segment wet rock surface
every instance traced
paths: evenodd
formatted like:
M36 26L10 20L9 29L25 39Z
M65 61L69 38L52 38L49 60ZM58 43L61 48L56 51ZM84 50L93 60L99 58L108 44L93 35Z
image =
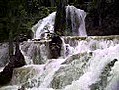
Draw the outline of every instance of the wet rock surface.
M9 56L9 62L8 63L3 70L3 71L0 72L0 86L4 85L9 83L12 78L12 76L14 68L22 67L22 66L26 65L26 63L24 57L21 52L19 48L19 43L16 43L15 49L16 47L15 52L15 54L11 56Z
M62 42L61 38L58 36L53 36L50 42L49 43L49 52L50 56L49 54L49 59L56 59L61 56L61 52Z

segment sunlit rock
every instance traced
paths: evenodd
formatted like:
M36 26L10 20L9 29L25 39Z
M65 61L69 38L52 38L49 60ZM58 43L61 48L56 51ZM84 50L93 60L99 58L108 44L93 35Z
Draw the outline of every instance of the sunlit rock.
M109 69L106 69L111 62L116 59L119 60L119 55L118 57L119 49L119 45L116 45L116 46L108 48L103 50L98 50L100 49L93 51L93 55L92 56L89 60L87 64L89 64L86 67L85 73L80 77L79 78L78 80L74 81L73 81L71 85L66 86L64 90L93 90L98 89L100 90L102 87L103 89L107 86L108 82L107 78L110 76L106 76L106 78L104 79L105 78L101 78L108 74L111 72L111 67L112 67L114 66L110 66ZM93 85L95 84L98 83L95 88L94 87ZM101 81L102 84L101 84L97 82ZM111 90L109 87L108 90ZM104 87L102 86L103 84L104 86ZM93 89L90 88L92 88L93 86ZM117 62L119 62L118 60ZM106 82L105 80L106 79ZM105 84L107 85L104 85Z
M95 89L118 90L119 74L118 76L119 58L119 36L99 36L79 37L72 37L68 36L66 37L61 37L63 41L62 56L57 59L47 59L47 54L48 48L46 48L50 40L30 41L21 43L20 48L23 54L27 60L29 65L20 68L16 68L14 71L12 79L9 85L16 85L20 88L22 88L28 90L32 90L36 89L41 90L53 90L57 89L66 90L95 90ZM8 86L4 87L4 88L8 88L10 86L6 87ZM37 64L37 65L33 65L33 63ZM42 64L40 65L39 66L38 64ZM41 56L40 57L40 58L37 57Z
M73 82L72 81L78 80L79 77L85 73L86 65L86 64L90 58L91 56L91 54L87 53L78 53L80 54L73 55L67 58L63 64L63 65L55 74L53 80L51 84L51 87L55 89L61 89L68 85L69 85Z
M105 90L119 90L119 59L118 62L115 63L114 67L112 67L112 71L110 73L110 77L108 77L108 82L109 82L106 87Z
M21 85L27 83L28 83L29 80L33 79L34 76L38 76L36 75L42 73L43 69L43 65L39 66L40 65L28 65L20 68L16 68L13 73L13 76L10 84L15 85Z
M46 63L48 56L49 52L48 54L48 44L49 46L48 42L44 41L29 41L31 42L26 42L22 43L20 47L21 47L21 50L25 57L25 59L28 65L29 64L41 64Z

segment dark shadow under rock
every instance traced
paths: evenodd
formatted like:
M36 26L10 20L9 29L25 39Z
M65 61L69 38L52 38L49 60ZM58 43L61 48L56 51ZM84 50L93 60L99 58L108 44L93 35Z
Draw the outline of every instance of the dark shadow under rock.
M24 57L21 52L19 48L19 43L16 43L16 48L15 55L11 55L9 59L9 62L5 67L1 73L0 71L0 86L2 86L8 84L11 80L14 68L22 67L22 66L26 65L26 63Z
M61 38L58 36L53 36L51 41L49 43L49 59L56 59L61 56L61 52L62 42Z

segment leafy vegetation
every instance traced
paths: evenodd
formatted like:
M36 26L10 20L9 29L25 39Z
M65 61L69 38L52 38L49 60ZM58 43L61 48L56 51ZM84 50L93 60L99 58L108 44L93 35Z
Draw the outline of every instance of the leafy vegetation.
M52 12L56 10L56 6L57 7L59 7L59 9L57 8L58 11L61 8L59 4L60 1L64 1L68 4L76 6L78 8L84 9L88 14L86 20L86 25L87 31L89 35L104 35L115 34L119 34L118 26L119 24L119 10L118 6L119 2L118 0L1 0L0 3L0 8L1 12L0 17L0 42L4 41L8 41L9 38L13 38L20 34L23 34L27 36L27 38L31 38L32 36L32 34L31 27L38 22L38 20L43 18L45 17ZM58 22L60 18L60 17L58 16L59 17Z
M2 8L0 8L2 12L1 11L0 18L0 41L8 41L9 38L14 38L20 34L28 35L27 36L27 38L31 38L32 34L31 36L31 28L38 20L43 18L47 16L47 15L55 10L55 7L50 7L40 6L41 2L39 5L38 1L40 0L34 0L30 2L29 0L25 1L27 0L5 0L3 1L4 0L0 1L0 7Z

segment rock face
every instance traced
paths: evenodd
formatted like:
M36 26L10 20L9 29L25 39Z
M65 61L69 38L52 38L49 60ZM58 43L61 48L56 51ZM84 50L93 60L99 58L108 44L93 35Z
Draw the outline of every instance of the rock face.
M25 59L22 53L21 54L21 50L19 48L19 43L16 43L15 56L14 54L15 59L14 62L15 67L14 65L15 68L24 66L25 65L26 65Z
M52 37L51 41L49 43L49 59L56 59L61 56L61 52L62 42L61 38L59 36L55 36L53 37Z
M64 64L64 66L61 66L59 70L55 73L54 77L51 83L51 87L55 89L62 89L66 86L71 84L72 82L73 81L78 80L80 76L82 76L85 72L86 64L90 58L91 56L92 55L88 53L84 53L80 54L81 53L74 55L73 55L66 59L64 63L62 65Z
M37 64L42 64L46 63L48 59L55 59L59 57L60 56L61 56L62 41L60 37L59 36L56 36L52 37L52 39L48 40L31 41L27 42L23 42L20 47L23 54L24 54L26 62L28 63L26 64L32 64L30 63Z
M19 48L19 44L17 42L16 45L16 50L15 48L16 52L15 50L15 55L10 56L8 66L7 64L1 73L0 71L0 86L4 85L9 83L12 77L14 67L15 68L21 67L25 65L26 65L24 57L21 52Z
M20 68L17 68L14 70L12 79L10 83L11 84L15 85L16 83L16 85L21 84L25 84L26 85L30 84L29 80L34 78L35 75L37 78L37 75L42 73L44 65L28 65ZM23 79L23 77L24 77L24 78Z
M1 73L0 71L0 86L2 86L9 83L12 77L13 69L14 65L13 67L13 64L10 63L6 66L5 67Z
M71 54L66 57L62 59L46 59L48 60L44 63L46 64L38 65L27 65L23 67L15 69L13 73L13 75L10 85L17 85L15 86L21 85L21 88L31 89L46 90L53 90L57 89L66 90L93 90L97 89L112 90L109 88L113 88L118 90L118 81L119 81L118 77L119 70L118 72L119 62L119 54L118 56L119 50L119 37L117 36L98 36L94 37L62 37L62 38L67 45L68 43L70 47L74 48L72 54ZM40 46L44 43L40 44L39 43L39 42L34 42Z
M48 50L49 46L48 48L49 44L48 45L49 41L43 40L39 40L41 41L30 41L21 43L20 47L23 54L25 58L26 63L29 64L43 64L47 62L48 56L49 52L48 54Z

